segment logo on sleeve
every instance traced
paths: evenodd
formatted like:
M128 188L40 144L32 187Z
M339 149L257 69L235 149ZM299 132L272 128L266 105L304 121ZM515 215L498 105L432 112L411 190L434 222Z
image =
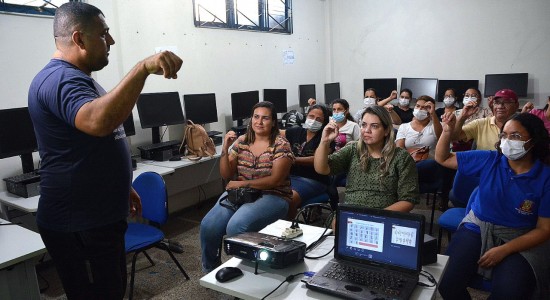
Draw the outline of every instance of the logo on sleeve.
M534 208L535 204L534 201L526 199L526 200L523 201L519 207L520 208L516 208L517 212L523 215L532 215L533 213Z

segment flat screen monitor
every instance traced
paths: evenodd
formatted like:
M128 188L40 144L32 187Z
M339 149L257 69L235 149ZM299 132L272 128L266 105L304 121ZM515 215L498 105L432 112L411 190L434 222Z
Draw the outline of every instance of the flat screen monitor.
M364 87L362 97L364 97L364 92L369 88L374 88L376 92L377 97L384 99L390 96L392 91L397 89L397 78L373 78L369 79L364 79L363 82Z
M216 102L216 98L214 93L210 93L206 94L191 94L183 96L185 115L187 119L192 121L197 124L206 124L211 123L218 122L218 116Z
M486 97L493 96L498 90L503 89L511 89L515 91L518 97L527 97L528 81L528 73L512 73L508 74L485 74L485 85L484 96Z
M308 84L304 85L299 85L299 103L300 107L305 107L309 106L308 101L311 97L312 98L316 99L316 91L315 84Z
M438 97L436 101L442 102L444 98L445 91L450 88L454 89L456 93L456 101L462 101L463 96L467 89L472 88L479 88L479 80L439 80L438 85Z
M32 121L27 107L17 108L0 110L0 159L35 152L38 147Z
M287 90L285 89L264 89L263 92L263 99L264 101L268 101L273 103L275 107L276 113L285 113L288 111L287 98Z
M232 120L242 122L242 120L249 118L251 116L252 108L255 104L259 103L259 91L249 91L245 92L231 93Z
M182 107L178 92L164 92L162 93L145 93L140 95L137 104L138 112L142 129L143 128L151 128L169 125L181 124L185 123Z
M336 83L328 83L324 85L325 102L326 104L330 104L333 100L338 99L340 99L340 86L338 82Z
M437 95L437 91L438 81L436 78L402 78L401 83L401 91L405 88L412 90L414 100L421 95L426 95L431 97L435 99Z
M133 116L133 113L131 112L127 119L124 121L123 125L126 136L134 136L136 133Z

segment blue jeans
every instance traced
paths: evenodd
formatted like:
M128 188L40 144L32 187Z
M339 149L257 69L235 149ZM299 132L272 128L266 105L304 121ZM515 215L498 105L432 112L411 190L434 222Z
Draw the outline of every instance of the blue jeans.
M203 272L207 273L218 267L221 263L221 244L224 235L233 235L245 232L256 232L279 219L284 219L288 212L289 203L284 199L270 194L265 194L254 202L244 204L235 211L216 203L203 219L200 226L200 236L202 256L202 266ZM220 198L224 198L227 193L223 193ZM230 204L226 199L220 200Z
M466 288L474 277L478 276L477 271L481 248L481 239L480 234L461 226L453 235L448 248L445 254L450 256L447 268L439 286L439 291L441 295L445 300L454 299L471 299L471 298ZM517 252L506 257L498 264L493 268L491 284L492 290L489 299L529 299L536 286L535 277L531 267L525 259Z

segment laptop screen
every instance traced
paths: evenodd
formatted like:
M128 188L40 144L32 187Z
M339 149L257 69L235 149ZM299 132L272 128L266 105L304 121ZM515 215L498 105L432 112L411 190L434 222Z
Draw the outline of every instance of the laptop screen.
M420 215L405 213L347 205L340 205L338 209L336 241L336 249L335 256L340 259L375 265L385 265L417 271L421 271L421 247L423 243L424 227L424 217Z

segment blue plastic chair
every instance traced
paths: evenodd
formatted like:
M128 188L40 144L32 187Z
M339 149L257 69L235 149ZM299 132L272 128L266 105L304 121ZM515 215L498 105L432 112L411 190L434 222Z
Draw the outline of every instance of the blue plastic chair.
M149 224L137 223L129 223L125 236L125 245L126 253L134 253L132 261L129 299L133 299L133 293L135 274L135 266L137 257L139 253L143 253L152 265L156 265L145 251L151 248L156 247L167 251L174 262L188 281L189 277L168 247L162 243L165 234L158 228L162 225L165 224L168 218L167 195L165 183L161 175L154 172L146 172L141 174L134 180L132 185L136 192L140 196L143 210L142 217L149 222Z

